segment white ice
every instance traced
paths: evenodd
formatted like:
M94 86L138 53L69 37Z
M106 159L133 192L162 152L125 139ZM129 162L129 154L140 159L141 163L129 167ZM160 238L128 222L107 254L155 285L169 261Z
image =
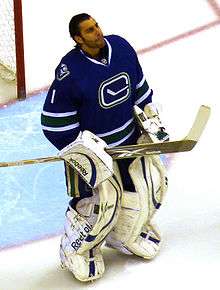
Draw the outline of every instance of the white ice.
M219 55L220 47L220 23L193 35L168 44L139 56L147 78L155 93L155 101L162 104L163 118L173 139L183 137L189 128L200 104L209 105L212 109L211 117L206 129L198 145L192 152L175 155L169 170L169 188L164 205L154 219L163 234L163 243L160 254L155 260L149 262L133 257L122 255L113 250L104 249L106 269L105 275L97 282L85 284L76 281L71 274L60 269L58 253L60 236L0 252L0 290L39 290L102 289L200 289L217 289L219 282L220 254L220 201L218 180L220 159L218 151L220 147L219 129L220 113L219 87L220 61ZM192 1L156 0L127 2L113 0L109 2L99 1L53 1L45 0L33 1L23 0L25 17L34 20L31 26L26 27L26 35L32 31L26 44L27 66L27 78L30 90L48 85L53 76L53 71L62 54L71 46L66 27L70 17L76 12L87 11L95 17L107 33L118 33L125 36L139 50L220 19L210 5L215 1L196 0Z

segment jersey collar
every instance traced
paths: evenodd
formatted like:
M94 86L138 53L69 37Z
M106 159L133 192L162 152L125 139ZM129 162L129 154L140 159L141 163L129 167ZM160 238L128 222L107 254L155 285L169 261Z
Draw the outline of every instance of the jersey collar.
M106 43L108 47L108 63L106 64L102 63L102 62L92 58L86 55L83 51L83 50L80 49L80 51L87 59L96 64L104 66L109 66L111 61L112 53L112 48L110 44L106 38L104 38Z

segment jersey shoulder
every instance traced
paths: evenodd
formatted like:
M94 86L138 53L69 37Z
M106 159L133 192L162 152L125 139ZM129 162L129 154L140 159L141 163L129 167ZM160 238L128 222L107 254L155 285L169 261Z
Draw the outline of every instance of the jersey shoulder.
M106 40L112 45L119 46L126 48L129 50L133 51L131 52L135 52L135 51L131 44L124 38L118 35L107 35L109 36L105 36Z
M56 79L60 81L64 79L70 80L74 76L74 72L77 71L79 71L81 60L81 54L78 49L72 49L72 50L67 53L67 54L63 56L60 62L56 68L55 71L55 75Z

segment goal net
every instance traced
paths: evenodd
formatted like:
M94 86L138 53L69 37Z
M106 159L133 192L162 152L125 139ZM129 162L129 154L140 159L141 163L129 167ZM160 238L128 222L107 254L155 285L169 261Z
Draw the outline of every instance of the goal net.
M0 76L2 80L9 82L14 81L16 86L17 96L19 98L25 98L25 85L24 62L23 35L22 22L22 11L21 0L1 0L0 3Z

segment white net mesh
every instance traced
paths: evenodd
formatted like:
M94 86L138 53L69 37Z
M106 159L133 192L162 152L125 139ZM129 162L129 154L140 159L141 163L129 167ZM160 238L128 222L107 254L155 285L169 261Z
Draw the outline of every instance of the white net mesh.
M14 16L13 0L1 0L0 3L0 77L6 80L14 80L16 76L16 63L15 40Z

